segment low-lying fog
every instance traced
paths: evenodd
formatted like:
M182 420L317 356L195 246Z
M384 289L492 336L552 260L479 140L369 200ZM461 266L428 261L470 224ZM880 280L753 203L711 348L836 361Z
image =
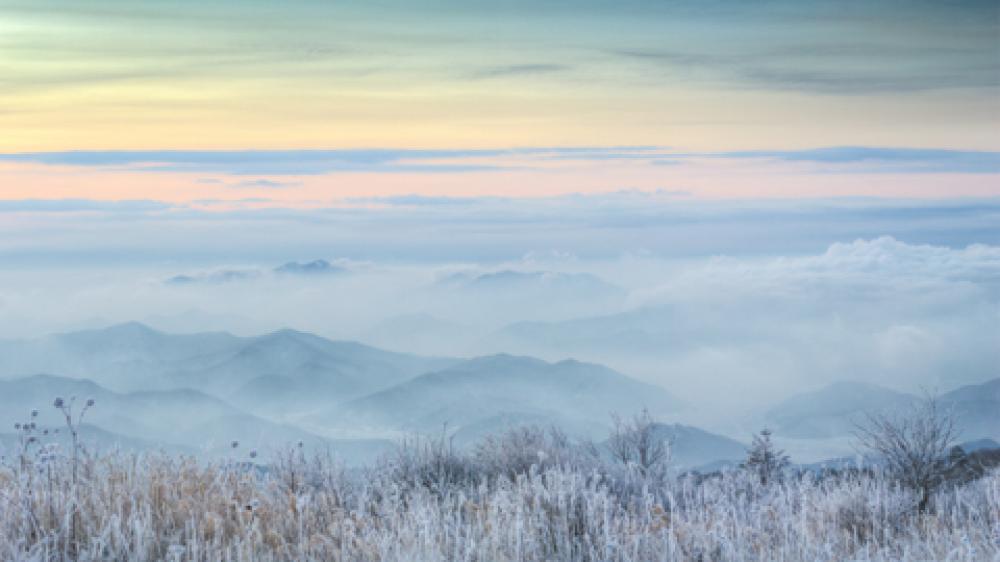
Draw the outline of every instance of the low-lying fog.
M234 240L229 260L224 245L188 261L166 251L177 238L155 238L157 218L144 218L131 225L115 216L116 228L142 236L119 241L136 259L121 259L118 240L91 241L80 251L118 256L107 260L62 259L42 246L27 260L28 233L2 247L9 265L0 271L0 337L17 340L135 321L168 333L224 331L241 336L259 335L285 328L426 356L461 359L506 352L554 361L570 358L601 364L633 378L661 387L686 404L671 418L738 436L762 419L759 413L790 397L840 381L862 381L902 392L946 391L1000 377L1000 246L975 242L984 229L963 221L955 206L924 212L927 220L908 220L921 228L903 233L890 218L899 209L876 213L875 202L864 211L875 218L844 227L857 208L828 213L823 225L804 228L809 240L780 240L810 213L764 209L738 227L708 218L687 226L664 220L648 226L595 224L550 213L523 227L538 235L527 245L528 234L499 235L483 217L460 224L458 212L443 227L437 214L418 224L395 224L393 233L405 248L424 235L429 243L421 253L395 257L386 252L388 235L375 236L373 225L354 227L351 239L336 220L327 218L328 234L314 226L290 233L281 245L261 242L260 256ZM446 234L471 234L497 250L494 258L471 259L466 242L448 246ZM769 238L754 246L752 236L771 214L777 215ZM42 219L33 230L55 236L56 219ZM82 232L89 218L68 223ZM281 246L288 251L283 259L273 256ZM366 235L375 249L365 252ZM878 228L894 236L872 234Z

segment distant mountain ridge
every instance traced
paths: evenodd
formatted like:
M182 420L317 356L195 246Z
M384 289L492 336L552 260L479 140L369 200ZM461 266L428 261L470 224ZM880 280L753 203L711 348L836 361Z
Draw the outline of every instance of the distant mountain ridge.
M857 423L862 423L867 412L891 415L904 413L922 398L915 395L895 391L870 383L851 381L834 383L816 391L795 395L769 410L764 417L780 436L800 438L826 438L851 435ZM1000 377L980 384L966 385L935 397L942 410L955 414L957 427L963 439L972 440L985 438L1000 439Z
M162 448L168 450L201 451L211 455L244 454L250 448L273 448L301 442L312 450L349 451L354 459L366 448L370 449L369 457L388 448L389 443L367 440L329 440L290 425L274 423L243 411L217 398L189 389L116 393L86 379L72 379L50 375L35 375L12 380L0 380L0 417L6 423L31 421L30 410L37 409L40 415L35 419L40 426L65 431L64 421L52 401L58 396L69 402L75 397L74 411L77 415L87 400L93 398L97 404L86 413L85 422L95 428L95 439L106 447L117 443L132 448ZM229 451L231 441L241 442L244 448L242 452Z
M53 372L68 376L91 379L114 390L129 391L145 389L195 388L228 399L238 399L242 406L275 410L268 397L253 393L253 381L261 377L282 377L289 380L289 388L298 388L296 395L305 404L318 401L335 402L350 399L391 385L421 373L444 367L456 360L424 357L384 351L357 343L333 341L315 335L288 329L254 337L240 337L222 332L191 334L167 334L132 321L102 329L55 335L37 340L0 342L0 376L20 376L40 372Z
M917 396L898 392L870 383L854 381L840 381L826 386L816 391L798 394L771 408L766 414L767 423L780 435L798 438L827 438L851 434L855 423L861 422L866 412L890 412L904 410L918 400Z
M654 438L669 445L671 465L683 470L697 469L716 463L737 463L746 458L747 445L725 436L709 432L689 425L656 423L653 427ZM601 445L607 453L608 441L603 441Z
M634 380L604 366L570 360L551 363L532 358L500 354L467 360L441 370L424 374L390 388L347 403L322 415L322 419L337 423L358 420L362 423L376 423L392 427L432 430L446 424L457 429L482 423L497 416L536 418L541 417L583 431L595 420L607 421L612 412L635 412L645 407L656 413L675 412L682 404L664 389Z
M662 388L643 383L600 365L569 360L551 363L528 357L497 355L468 359L434 358L385 351L354 342L335 341L289 328L254 337L241 337L226 333L168 334L133 321L106 328L61 334L35 340L0 342L0 377L19 378L0 382L19 385L20 401L0 404L0 415L22 403L48 403L54 393L92 395L114 406L98 414L94 424L127 437L187 446L251 431L282 438L306 427L309 434L339 435L364 433L383 436L415 431L439 431L446 422L465 441L524 422L561 425L574 434L603 437L612 412L630 413L645 407L662 414L676 411L681 403ZM57 372L59 377L28 376L31 372ZM178 423L163 422L179 415ZM29 388L45 389L25 395Z
M165 280L165 284L178 286L204 284L220 284L245 281L250 281L262 278L267 274L288 277L292 276L315 277L346 273L350 271L347 267L333 263L324 259L316 259L311 261L304 262L290 261L269 270L260 268L226 269L196 273L175 275Z
M312 334L286 329L250 339L234 351L208 364L199 363L174 372L172 376L186 385L228 395L240 404L275 411L272 394L257 394L253 389L266 387L267 381L287 381L288 400L297 401L300 408L307 408L317 403L339 402L387 387L427 371L453 363L451 359L426 358L384 351L354 342L331 341Z
M346 273L348 269L339 265L335 265L324 259L317 259L309 262L288 262L273 269L274 273L285 275L302 275L311 276L337 274Z
M559 425L575 436L604 440L612 412L628 415L646 407L659 419L674 419L684 405L665 389L638 381L602 365L571 360L549 362L531 357L501 354L466 359L422 356L390 352L354 342L332 340L290 328L248 338L220 332L169 334L133 322L92 330L85 330L22 341L0 341L0 416L17 422L33 406L44 411L55 395L95 396L100 404L89 421L103 433L100 439L194 449L216 447L233 439L256 443L304 440L322 448L334 442L342 450L354 447L360 458L390 446L386 439L413 432L437 433L446 427L459 444L467 444L485 435L520 425ZM846 381L792 397L771 408L763 418L780 438L840 439L848 435L865 412L905 410L917 397L864 382ZM943 405L956 411L964 440L1000 439L1000 378L983 384L961 387L939 397ZM663 424L674 440L676 461L687 467L732 460L743 444L690 426ZM350 441L330 437L368 435L378 439Z
M1000 441L1000 377L992 380L979 384L964 386L942 395L940 398L943 406L950 409L956 415L958 427L965 439L973 439L988 438Z

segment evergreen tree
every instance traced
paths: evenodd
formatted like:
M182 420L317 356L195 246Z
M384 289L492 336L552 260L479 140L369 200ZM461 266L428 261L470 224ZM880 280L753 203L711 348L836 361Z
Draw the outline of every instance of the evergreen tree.
M766 485L771 482L780 478L781 474L790 466L790 460L783 450L777 448L771 438L772 432L766 428L754 436L746 461L742 464L743 468L755 474L759 479L762 485Z

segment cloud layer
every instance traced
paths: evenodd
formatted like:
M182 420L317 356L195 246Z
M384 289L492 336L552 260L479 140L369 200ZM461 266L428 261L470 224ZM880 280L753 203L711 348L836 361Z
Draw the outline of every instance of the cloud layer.
M523 147L507 149L462 150L458 149L422 150L378 149L352 150L251 150L229 151L202 150L176 151L78 151L10 153L0 154L0 161L60 166L91 167L127 171L293 176L356 172L383 173L420 173L475 172L521 168L545 169L555 162L596 163L619 160L627 160L656 165L686 163L715 159L780 161L823 165L821 169L849 173L977 173L1000 174L1000 152L929 149L862 147L835 147L801 150L766 150L705 153L677 151L662 147ZM281 187L281 182L262 180L243 180L238 186Z
M165 263L121 263L99 268L64 263L0 270L0 334L10 337L135 320L178 331L228 330L246 334L289 327L426 354L470 355L499 352L528 353L551 359L571 357L605 363L621 371L661 385L700 406L696 414L715 424L747 423L736 414L836 380L865 380L908 391L943 390L996 377L1000 358L1000 244L973 244L955 247L907 242L887 236L830 243L818 251L666 257L638 251L599 258L541 251L516 259L469 263L451 255L425 256L422 262L381 259L328 275L268 275L281 261L260 264L217 261L211 268ZM192 282L164 283L177 274L187 276Z
M420 262L496 262L514 259L532 253L565 253L585 259L605 259L639 253L671 258L690 256L817 253L833 242L890 235L909 243L958 247L976 243L1000 244L1000 203L995 199L909 200L857 198L759 201L747 200L706 201L669 190L652 193L628 191L607 194L528 198L465 198L414 196L354 199L316 208L290 208L253 199L234 201L199 201L187 204L140 201L105 202L88 200L14 201L0 204L0 257L8 267L69 263L103 265L124 261L138 264L173 263L215 265L233 260L261 265L331 256L360 260Z

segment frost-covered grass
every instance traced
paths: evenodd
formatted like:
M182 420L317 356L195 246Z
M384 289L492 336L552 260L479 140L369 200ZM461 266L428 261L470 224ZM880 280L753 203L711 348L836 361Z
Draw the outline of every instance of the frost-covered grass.
M917 513L914 498L881 475L864 473L835 476L792 475L764 486L752 475L738 470L709 477L678 476L660 472L642 474L557 440L528 438L489 441L469 455L457 453L442 443L410 442L397 455L368 470L348 473L325 457L309 458L297 447L275 454L265 467L242 462L210 463L164 455L78 455L74 484L73 456L40 446L8 459L0 471L0 560L532 560L835 561L1000 560L1000 474L994 473L969 484L940 490L929 513Z

